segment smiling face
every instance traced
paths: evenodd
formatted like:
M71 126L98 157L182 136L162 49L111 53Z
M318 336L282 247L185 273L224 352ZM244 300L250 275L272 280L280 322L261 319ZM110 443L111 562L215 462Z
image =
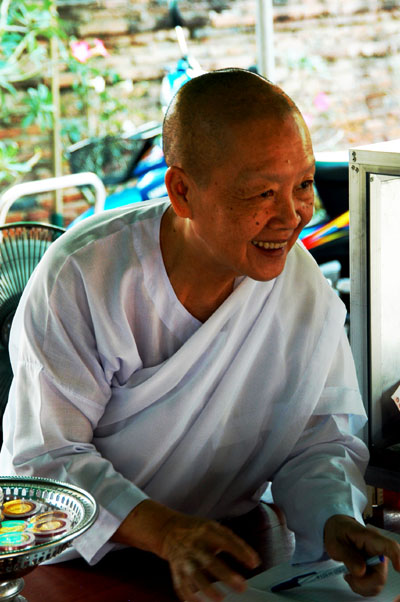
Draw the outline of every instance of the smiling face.
M277 277L283 270L288 253L295 243L302 229L311 219L313 212L313 180L315 168L311 141L306 125L298 113L294 111L287 114L284 119L252 119L231 128L224 162L211 171L207 186L198 186L190 176L185 198L190 212L184 230L186 256L212 278L228 282L239 276L246 275L256 280L265 281Z

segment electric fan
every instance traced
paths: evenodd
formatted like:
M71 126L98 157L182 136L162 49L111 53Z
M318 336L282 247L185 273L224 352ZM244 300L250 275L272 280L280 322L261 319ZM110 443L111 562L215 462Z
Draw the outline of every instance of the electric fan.
M8 344L11 325L19 300L31 274L50 244L55 240L65 231L63 228L51 225L32 222L16 222L0 226L0 426L7 400L12 378L12 371L9 357ZM0 436L2 442L2 433L0 429Z

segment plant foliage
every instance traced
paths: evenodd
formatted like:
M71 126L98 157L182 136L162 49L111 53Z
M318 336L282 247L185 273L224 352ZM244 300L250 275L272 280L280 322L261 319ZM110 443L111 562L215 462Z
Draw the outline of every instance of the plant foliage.
M47 84L52 75L52 56L50 50L50 39L56 39L59 59L64 68L74 76L72 86L75 108L80 119L62 114L62 126L61 133L66 145L79 140L81 129L90 134L90 124L97 123L99 128L109 125L109 120L118 113L124 112L125 108L118 99L118 94L110 94L110 88L121 80L115 72L105 68L101 62L108 53L100 39L91 42L68 39L65 25L58 15L54 0L0 0L0 122L5 128L16 121L24 128L34 124L39 126L42 130L50 132L54 126L55 105L51 89ZM24 173L24 164L18 160L18 148L13 144L6 150L3 144L0 149L0 184L9 183L18 174ZM95 109L99 113L94 120L89 118ZM26 161L27 171L31 168L31 162Z

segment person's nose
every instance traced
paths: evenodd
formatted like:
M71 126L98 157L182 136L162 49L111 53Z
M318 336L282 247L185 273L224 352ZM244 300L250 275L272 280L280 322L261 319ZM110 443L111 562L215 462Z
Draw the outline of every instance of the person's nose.
M296 201L293 197L292 191L285 193L278 196L275 201L275 210L274 221L277 227L287 229L296 229L301 220L301 216L299 215Z

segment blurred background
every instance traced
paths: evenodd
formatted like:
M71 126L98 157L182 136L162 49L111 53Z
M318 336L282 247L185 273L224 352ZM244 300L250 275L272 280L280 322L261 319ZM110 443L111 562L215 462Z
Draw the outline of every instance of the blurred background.
M2 0L0 14L0 193L15 183L70 173L66 150L72 144L89 137L119 134L162 119L160 94L162 81L169 69L175 68L180 52L166 0L65 0L55 1ZM400 0L273 0L274 79L295 101L305 116L317 151L345 151L352 146L400 138ZM257 68L257 2L253 0L181 0L179 4L184 34L190 53L205 71L233 66ZM10 211L7 221L24 219L48 222L53 202L51 194L16 203ZM64 194L64 216L66 225L88 206L88 201L78 189Z

